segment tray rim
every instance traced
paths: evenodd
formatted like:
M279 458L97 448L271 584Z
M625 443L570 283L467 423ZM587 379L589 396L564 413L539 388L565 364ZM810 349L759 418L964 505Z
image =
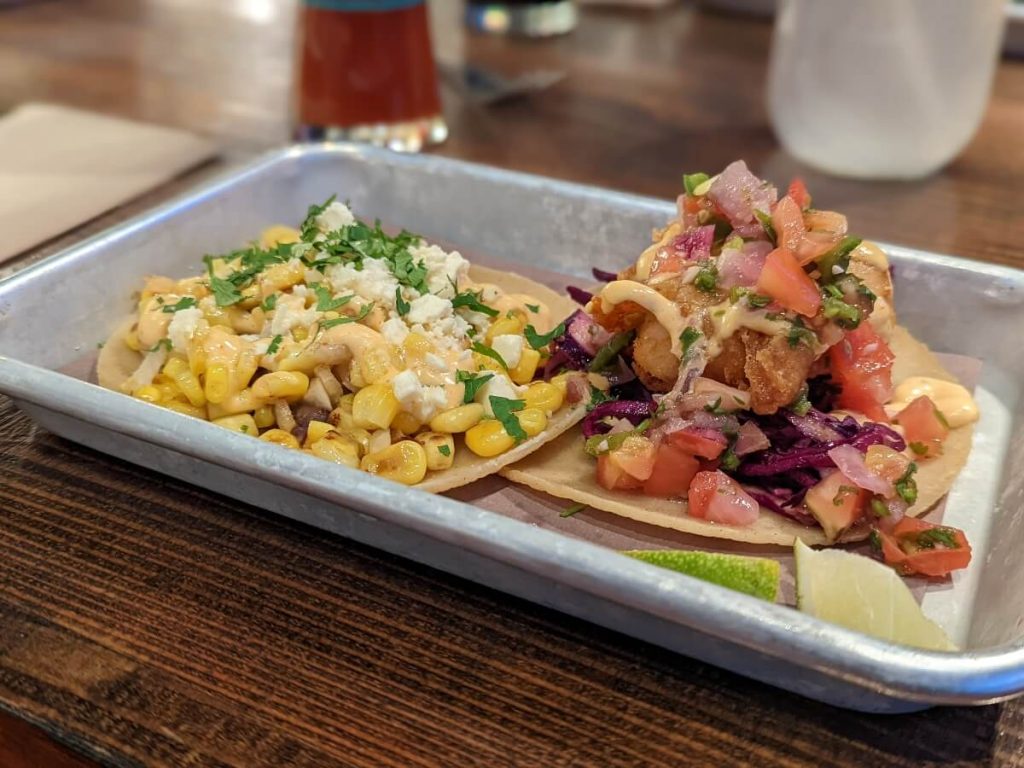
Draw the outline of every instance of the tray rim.
M886 696L929 704L984 704L1024 693L1024 638L987 649L952 653L920 650L884 641L820 620L779 604L770 604L682 574L661 569L555 531L545 530L454 499L432 495L268 444L253 446L251 439L112 392L71 376L0 355L0 392L63 415L84 419L95 425L336 504L350 514L364 513L527 571L561 581L603 599L631 607L753 651L788 662ZM23 282L43 279L56 266L87 257L93 251L225 191L236 183L290 161L342 154L395 166L442 165L452 170L589 197L665 210L667 201L437 156L398 155L363 145L338 144L298 145L273 150L198 185L153 208L48 257L0 281L0 298ZM882 243L895 255L1024 283L1024 270Z

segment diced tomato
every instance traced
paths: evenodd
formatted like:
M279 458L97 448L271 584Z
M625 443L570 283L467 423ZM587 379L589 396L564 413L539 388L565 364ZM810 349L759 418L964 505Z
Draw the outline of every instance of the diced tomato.
M695 214L700 212L704 206L702 206L701 199L690 195L686 195L683 204L684 210L688 213Z
M897 414L893 420L902 427L908 444L915 455L925 458L937 456L942 453L942 446L949 433L948 423L928 396L920 396L914 400L905 408Z
M789 250L780 246L769 253L757 282L758 291L769 295L784 307L807 317L813 317L820 310L821 300L819 288L803 269Z
M609 454L600 454L597 459L596 480L600 486L608 490L634 490L642 487L643 481L631 476L610 460Z
M808 508L821 525L828 539L832 541L862 517L867 499L867 492L860 488L838 470L825 475L821 481L807 491L805 502Z
M741 526L750 525L759 518L759 504L733 480L722 472L716 471L700 471L694 476L688 491L689 512L691 516L723 524Z
M806 229L803 218L803 214L798 204L791 197L787 196L779 200L773 208L771 216L773 227L776 233L776 239L778 247L785 248L791 252L795 252L803 239Z
M801 210L805 210L810 207L811 197L804 182L801 178L797 177L791 181L786 195L794 200Z
M842 340L829 350L829 355L832 379L842 388L837 400L839 407L857 411L876 421L884 422L889 421L881 405L890 399L892 392L891 370L894 356L886 342L874 329L870 323L862 322L856 329L846 332Z
M674 446L691 455L711 460L718 458L728 444L724 435L711 436L711 434L702 434L689 429L684 429L669 434L664 438L665 442Z
M650 476L643 484L643 493L648 496L664 498L685 497L692 479L701 467L698 460L691 454L679 447L667 442L662 442L658 447L653 469Z
M903 454L885 445L877 444L868 447L865 456L865 463L869 470L880 477L894 484L904 477L911 462L912 461Z
M650 275L653 276L662 273L677 273L682 271L684 264L684 258L677 252L663 249L656 254L650 269Z
M656 453L655 445L644 436L634 434L629 436L617 447L608 453L611 462L629 475L642 481L647 479L653 470Z
M892 528L891 532L877 531L884 561L903 575L917 574L932 577L944 577L954 570L965 568L971 562L972 550L962 530L952 527L939 525L910 517L905 517Z

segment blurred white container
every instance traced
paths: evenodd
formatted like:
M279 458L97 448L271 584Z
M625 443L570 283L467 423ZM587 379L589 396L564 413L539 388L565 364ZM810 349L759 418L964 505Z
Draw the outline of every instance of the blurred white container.
M959 153L976 132L988 102L1005 18L1005 0L781 0L777 15L769 75L769 111L778 138L792 156L835 175L868 178L918 178L939 169Z

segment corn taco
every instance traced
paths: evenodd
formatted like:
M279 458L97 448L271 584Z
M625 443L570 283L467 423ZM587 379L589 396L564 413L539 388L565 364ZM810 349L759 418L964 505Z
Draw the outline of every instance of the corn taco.
M120 323L100 351L95 376L101 386L265 440L436 493L492 474L556 438L584 417L585 405L565 400L572 376L551 382L538 380L552 338L562 333L556 322L574 309L573 301L525 277L478 266L406 232L394 236L357 220L346 206L333 200L312 208L299 229L272 227L251 247L205 260L205 274L183 279L150 276L140 292L137 312Z
M888 561L905 571L940 576L967 563L971 552L960 531L916 520L946 494L968 457L977 409L968 391L895 319L889 262L881 248L849 235L844 215L813 208L806 188L797 180L783 196L737 161L713 178L702 174L686 177L676 216L634 263L617 274L594 273L607 282L591 296L575 294L586 305L566 321L566 333L554 340L548 370L587 370L593 388L583 392L575 381L568 396L589 402L581 431L574 430L502 472L503 477L549 494L644 522L689 533L753 543L791 545L796 538L815 545L873 537Z

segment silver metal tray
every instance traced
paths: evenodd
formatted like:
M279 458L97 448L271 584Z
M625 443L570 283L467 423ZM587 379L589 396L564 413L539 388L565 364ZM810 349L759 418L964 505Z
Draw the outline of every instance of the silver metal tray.
M201 253L232 249L269 223L300 220L308 203L337 192L366 217L380 217L432 238L529 266L585 277L591 265L620 266L674 209L668 203L428 156L404 156L361 147L336 145L284 149L0 282L0 389L44 427L65 438L263 508L424 563L821 701L870 712L907 712L934 704L990 702L1024 693L1024 557L1024 440L1012 438L1021 420L1020 389L1024 365L1016 335L1024 331L1024 272L891 246L902 321L935 349L979 357L984 364L977 392L984 413L969 466L958 482L946 512L967 528L975 549L975 567L954 585L957 634L969 650L958 654L925 652L883 642L811 618L786 606L770 604L622 556L612 549L445 497L433 496L292 452L101 389L85 380L97 344L131 308L130 296L146 273L191 274Z

